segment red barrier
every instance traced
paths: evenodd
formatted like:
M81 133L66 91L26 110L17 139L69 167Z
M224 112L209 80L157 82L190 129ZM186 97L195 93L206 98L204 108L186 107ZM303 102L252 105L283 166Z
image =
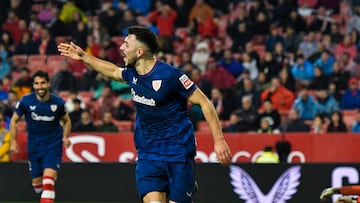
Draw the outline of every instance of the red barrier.
M287 162L338 162L360 162L360 151L358 147L360 143L360 135L356 134L324 134L318 135L298 133L284 135L284 138L291 143L292 149ZM72 143L71 147L65 150L63 160L75 162L131 162L136 160L136 153L133 142L133 133L112 134L106 133L79 133L72 134L70 138ZM228 142L233 153L233 162L253 162L267 144L274 146L277 141L281 140L281 135L245 134L234 133L236 134L225 134L225 137ZM212 136L207 133L197 133L197 162L216 162L215 154L213 151L213 143ZM14 161L27 159L26 144L26 134L18 134L18 140L20 147L20 153L11 157Z

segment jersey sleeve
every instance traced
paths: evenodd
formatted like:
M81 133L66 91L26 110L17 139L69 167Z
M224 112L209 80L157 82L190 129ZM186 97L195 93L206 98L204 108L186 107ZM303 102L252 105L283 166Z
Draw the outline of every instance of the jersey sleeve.
M23 100L22 99L18 101L15 106L14 110L19 117L20 117L25 114L26 110L26 107Z
M196 84L182 71L180 70L176 72L176 76L174 76L178 79L174 80L176 84L175 84L177 91L181 96L186 98L192 94L195 90L197 88Z
M131 73L131 69L127 68L124 68L122 71L122 76L123 80L127 82L128 84L129 82L130 75Z
M59 105L60 110L59 108L59 115L61 119L67 112L65 106L65 101L61 100L61 101Z

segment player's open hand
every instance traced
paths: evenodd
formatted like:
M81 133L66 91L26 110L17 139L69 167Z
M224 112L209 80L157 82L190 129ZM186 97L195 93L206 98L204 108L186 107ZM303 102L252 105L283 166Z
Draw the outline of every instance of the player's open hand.
M75 60L80 60L81 58L85 53L85 51L83 50L78 46L72 42L68 43L61 43L57 46L58 50L59 51L61 55L70 57Z
M10 153L14 153L14 154L18 153L18 146L17 141L11 141L10 144Z
M63 145L66 149L67 148L71 145L70 139L69 141L69 138L63 138Z
M223 165L230 165L232 156L232 154L228 145L225 140L216 140L214 144L214 148L218 161Z

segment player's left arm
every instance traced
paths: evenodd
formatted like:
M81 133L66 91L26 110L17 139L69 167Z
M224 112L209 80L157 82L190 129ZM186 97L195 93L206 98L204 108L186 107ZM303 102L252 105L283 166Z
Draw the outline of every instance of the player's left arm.
M72 123L71 125L71 120L68 113L66 113L61 119L63 122L63 145L67 148L69 147L71 143L70 144L69 136L71 131Z
M196 104L200 105L201 108L205 118L208 123L209 123L213 138L214 142L214 149L217 156L217 158L220 162L221 164L226 165L230 164L231 162L231 157L232 157L230 149L223 135L221 125L215 109L212 103L211 102L202 91L198 88L196 88L192 94L188 97L188 101L192 103L192 104Z

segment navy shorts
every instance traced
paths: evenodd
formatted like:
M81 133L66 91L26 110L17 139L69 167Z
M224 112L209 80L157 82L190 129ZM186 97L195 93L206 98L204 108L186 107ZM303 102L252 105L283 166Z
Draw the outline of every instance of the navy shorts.
M140 196L142 199L147 193L155 191L168 193L167 194L169 200L181 203L191 203L193 197L195 184L194 171L194 159L189 157L185 162L169 162L165 161L145 160L138 160L136 168L136 179L137 189Z
M47 149L43 151L31 152L29 152L29 171L32 178L36 178L42 176L45 168L49 168L53 169L57 171L59 170L62 156L62 148L60 147L52 147L54 148Z

